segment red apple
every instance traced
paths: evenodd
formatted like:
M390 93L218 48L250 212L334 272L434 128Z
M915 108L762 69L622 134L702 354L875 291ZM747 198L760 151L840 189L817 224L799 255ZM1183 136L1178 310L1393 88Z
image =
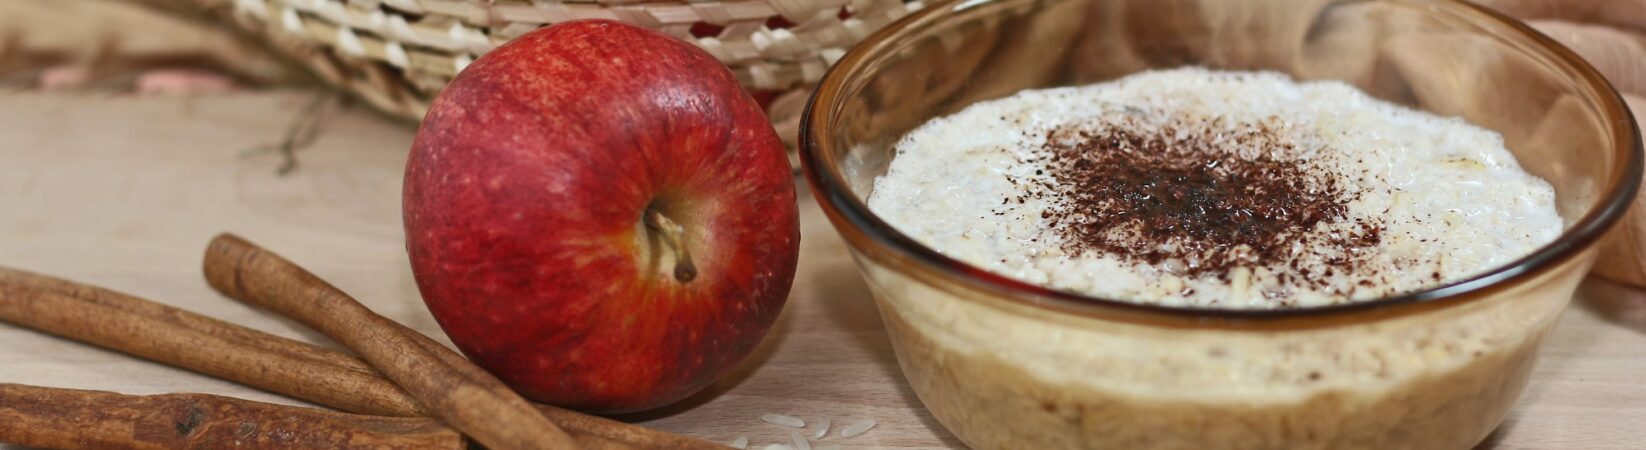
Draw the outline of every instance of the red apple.
M457 76L432 105L419 130L407 166L403 202L407 244L416 281L435 319L463 352L530 399L588 411L612 413L647 409L671 403L702 389L734 367L754 349L783 307L796 267L799 236L794 184L782 145L760 108L719 61L696 47L652 31L610 21L578 21L533 31L484 55Z

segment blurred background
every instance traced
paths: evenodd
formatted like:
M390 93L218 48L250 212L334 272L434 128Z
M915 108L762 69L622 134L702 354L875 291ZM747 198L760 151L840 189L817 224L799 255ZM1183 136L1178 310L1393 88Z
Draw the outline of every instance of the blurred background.
M873 30L923 6L920 1L880 0L763 0L675 2L616 0L43 0L0 0L0 92L30 91L91 92L112 95L207 95L238 90L290 87L330 89L396 119L415 124L429 102L457 71L487 50L536 27L572 19L607 18L643 25L698 44L723 61L767 108L781 134L792 144L795 120L811 87L835 59ZM1478 2L1520 19L1586 57L1639 109L1646 94L1646 0L1482 0ZM1153 14L1208 14L1198 0L1163 0ZM1328 1L1268 2L1302 12L1321 10ZM1280 9L1255 6L1244 9L1261 12Z
M442 335L418 299L405 258L399 202L401 172L417 121L446 81L485 51L539 26L577 18L605 18L637 23L695 43L723 61L764 106L783 139L793 144L798 116L811 87L852 44L884 25L926 5L916 0L0 0L0 264L128 291L291 338L314 339L298 327L221 299L199 280L199 253L211 235L228 230L282 251L383 313L427 334ZM816 410L848 417L878 417L883 428L867 437L878 447L929 448L959 445L917 403L902 381L864 283L808 194L802 191L802 263L791 304L754 364L694 404L637 420L659 428L727 442L757 427L752 411ZM1625 248L1599 270L1624 284L1596 279L1585 283L1579 305L1568 312L1517 411L1482 448L1641 448L1639 420L1646 407L1640 374L1646 372L1646 290L1645 250ZM0 382L28 382L136 393L207 392L275 402L291 401L218 380L89 349L10 326L0 329ZM1609 79L1638 114L1646 109L1646 0L1481 0L1483 4L1522 20L1584 57ZM1288 14L1312 14L1327 0L1261 0ZM1161 11L1185 11L1230 0L1160 0ZM828 383L806 383L806 374L829 374ZM1621 232L1646 233L1636 218Z

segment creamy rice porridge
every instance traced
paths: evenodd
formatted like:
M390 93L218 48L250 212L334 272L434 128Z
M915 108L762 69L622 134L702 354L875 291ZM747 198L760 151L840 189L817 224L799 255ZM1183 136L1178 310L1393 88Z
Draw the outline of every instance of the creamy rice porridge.
M898 230L950 257L1029 282L1097 296L1152 303L1229 308L1286 308L1365 300L1413 291L1464 278L1512 261L1553 240L1563 229L1549 184L1521 170L1498 134L1466 123L1384 103L1339 82L1297 83L1280 74L1179 69L1145 73L1098 85L1027 91L1008 98L975 104L958 113L926 123L903 138L888 172L877 180L868 205Z
M899 143L888 173L878 179L867 203L876 214L912 238L951 257L1025 281L1082 293L1138 302L1214 308L1290 308L1366 300L1446 283L1508 263L1557 237L1563 227L1550 185L1520 170L1497 134L1464 123L1384 104L1340 83L1296 83L1281 75L1184 69L1140 74L1107 84L1034 91L976 105L918 128ZM1216 321L1172 326L1069 314L927 281L871 260L863 265L907 380L936 418L973 448L1217 449L1467 449L1479 442L1501 421L1528 378L1538 344L1555 322L1586 265L1565 264L1494 298L1403 314L1226 327Z

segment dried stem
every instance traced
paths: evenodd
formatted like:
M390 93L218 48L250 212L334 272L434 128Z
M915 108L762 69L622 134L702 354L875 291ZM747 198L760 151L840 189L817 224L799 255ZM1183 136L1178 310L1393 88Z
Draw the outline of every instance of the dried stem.
M340 94L326 92L315 95L308 104L304 106L289 125L281 140L274 144L262 145L246 150L244 154L252 154L273 151L282 157L282 163L276 170L277 176L287 176L298 168L297 151L307 148L313 144L317 138L329 106L342 98Z
M644 215L644 222L648 228L658 233L664 242L675 256L673 275L679 281L683 283L692 281L697 276L697 270L685 241L686 231L684 227L662 213L654 209L648 209Z

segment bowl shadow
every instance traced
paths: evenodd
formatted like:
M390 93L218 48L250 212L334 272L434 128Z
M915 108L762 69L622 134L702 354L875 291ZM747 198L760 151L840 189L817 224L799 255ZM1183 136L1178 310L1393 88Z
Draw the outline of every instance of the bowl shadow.
M1646 291L1628 285L1590 276L1579 286L1580 306L1588 309L1607 322L1619 325L1641 334L1646 334Z
M1507 432L1506 430L1515 427L1516 418L1512 413L1495 429L1484 439L1471 450L1494 450L1500 448L1502 442Z
M944 427L924 406L904 377L871 290L848 252L840 251L832 258L817 258L813 263L823 265L809 270L811 284L817 292L813 293L821 309L821 320L839 329L849 330L845 344L853 346L855 350L871 355L873 363L880 374L893 383L899 400L910 407L915 417L947 447L965 448L964 444Z

